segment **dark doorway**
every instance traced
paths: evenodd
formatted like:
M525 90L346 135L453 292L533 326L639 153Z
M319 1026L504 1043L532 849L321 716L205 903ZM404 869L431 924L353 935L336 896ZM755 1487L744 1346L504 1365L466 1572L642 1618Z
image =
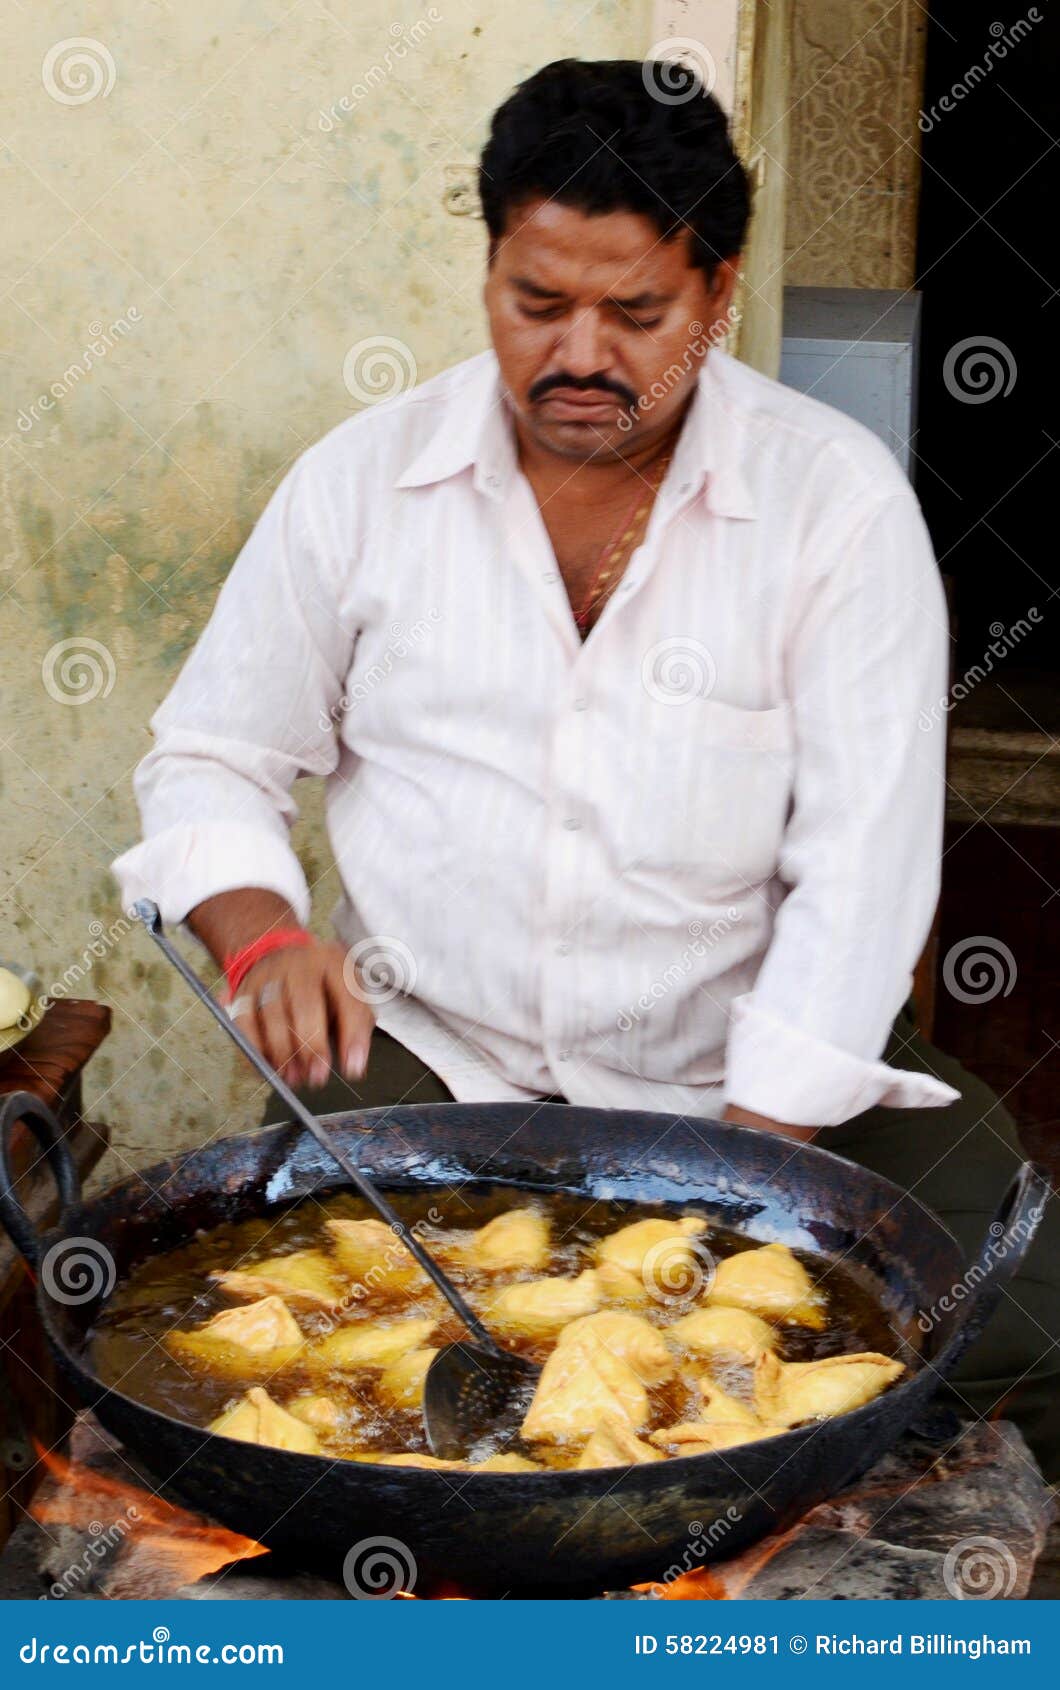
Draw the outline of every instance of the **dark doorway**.
M1055 385L1060 344L1060 271L1055 209L1060 199L1060 59L1056 7L991 0L934 0L930 8L925 91L921 120L923 168L918 245L918 284L924 301L917 485L943 571L953 578L958 667L976 662L1007 630L1016 629L1004 667L1060 674L1060 576L1057 565L1057 495L1060 488L1060 420L1048 394ZM1058 726L1055 688L1050 726Z

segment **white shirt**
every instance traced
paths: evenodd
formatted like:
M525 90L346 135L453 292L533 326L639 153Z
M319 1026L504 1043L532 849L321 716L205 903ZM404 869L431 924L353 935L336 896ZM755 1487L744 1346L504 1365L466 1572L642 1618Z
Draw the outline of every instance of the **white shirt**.
M305 921L310 892L288 839L297 776L325 777L329 835L346 894L334 918L344 943L376 939L396 979L377 1020L438 1073L457 1099L522 1099L560 1092L574 1103L715 1115L726 1100L794 1124L836 1124L877 1103L917 1107L951 1102L953 1089L878 1061L929 927L937 895L941 846L947 634L942 589L915 497L888 451L861 426L711 350L643 543L583 645L534 496L520 468L494 355L481 354L398 399L349 419L303 455L275 493L227 579L210 622L153 722L156 744L136 773L145 839L115 864L125 902L150 895L172 923L209 895L252 884L282 894Z

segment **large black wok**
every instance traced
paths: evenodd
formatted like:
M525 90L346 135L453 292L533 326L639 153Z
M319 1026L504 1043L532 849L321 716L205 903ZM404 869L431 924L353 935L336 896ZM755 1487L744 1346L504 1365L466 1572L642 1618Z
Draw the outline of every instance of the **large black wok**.
M413 1567L417 1593L456 1584L469 1593L597 1592L726 1557L805 1511L869 1467L919 1415L944 1374L985 1321L1031 1241L1045 1187L1033 1166L1025 1164L1002 1205L977 1263L966 1264L952 1235L932 1212L894 1185L821 1149L743 1127L661 1114L514 1103L390 1107L328 1117L328 1128L359 1165L390 1190L484 1182L694 1209L761 1242L776 1241L842 1260L881 1303L906 1348L911 1374L884 1395L853 1413L720 1453L621 1469L509 1474L471 1474L402 1469L288 1453L205 1434L102 1385L85 1356L86 1340L104 1298L56 1290L57 1245L72 1238L93 1241L87 1253L124 1276L145 1258L185 1242L196 1231L341 1186L339 1171L310 1136L288 1125L224 1140L124 1181L86 1203L54 1118L24 1093L0 1110L0 1218L38 1276L37 1306L62 1378L155 1477L196 1507L302 1565L339 1576L349 1551L366 1540L394 1540L382 1557ZM38 1237L15 1199L8 1153L10 1128L21 1117L46 1148L63 1199L58 1227Z

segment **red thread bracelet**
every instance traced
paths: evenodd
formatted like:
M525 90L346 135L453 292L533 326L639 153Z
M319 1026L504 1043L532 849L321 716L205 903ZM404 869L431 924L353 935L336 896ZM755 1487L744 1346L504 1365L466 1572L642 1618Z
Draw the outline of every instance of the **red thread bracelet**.
M256 963L270 953L288 947L305 947L313 942L312 935L301 929L293 928L284 928L268 932L230 956L225 957L223 965L231 997L234 997L247 974Z

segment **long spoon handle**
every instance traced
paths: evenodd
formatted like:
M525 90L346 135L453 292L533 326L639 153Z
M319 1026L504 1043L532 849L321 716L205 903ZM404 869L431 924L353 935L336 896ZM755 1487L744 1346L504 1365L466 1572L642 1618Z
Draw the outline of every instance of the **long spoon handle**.
M148 899L134 905L134 912L161 950L232 1040L286 1105L292 1116L312 1135L381 1217L432 1280L473 1336L494 1355L504 1354L457 1289L372 1182L363 1174L337 1145L317 1117L311 1114L256 1047L247 1039L165 935L157 905Z

